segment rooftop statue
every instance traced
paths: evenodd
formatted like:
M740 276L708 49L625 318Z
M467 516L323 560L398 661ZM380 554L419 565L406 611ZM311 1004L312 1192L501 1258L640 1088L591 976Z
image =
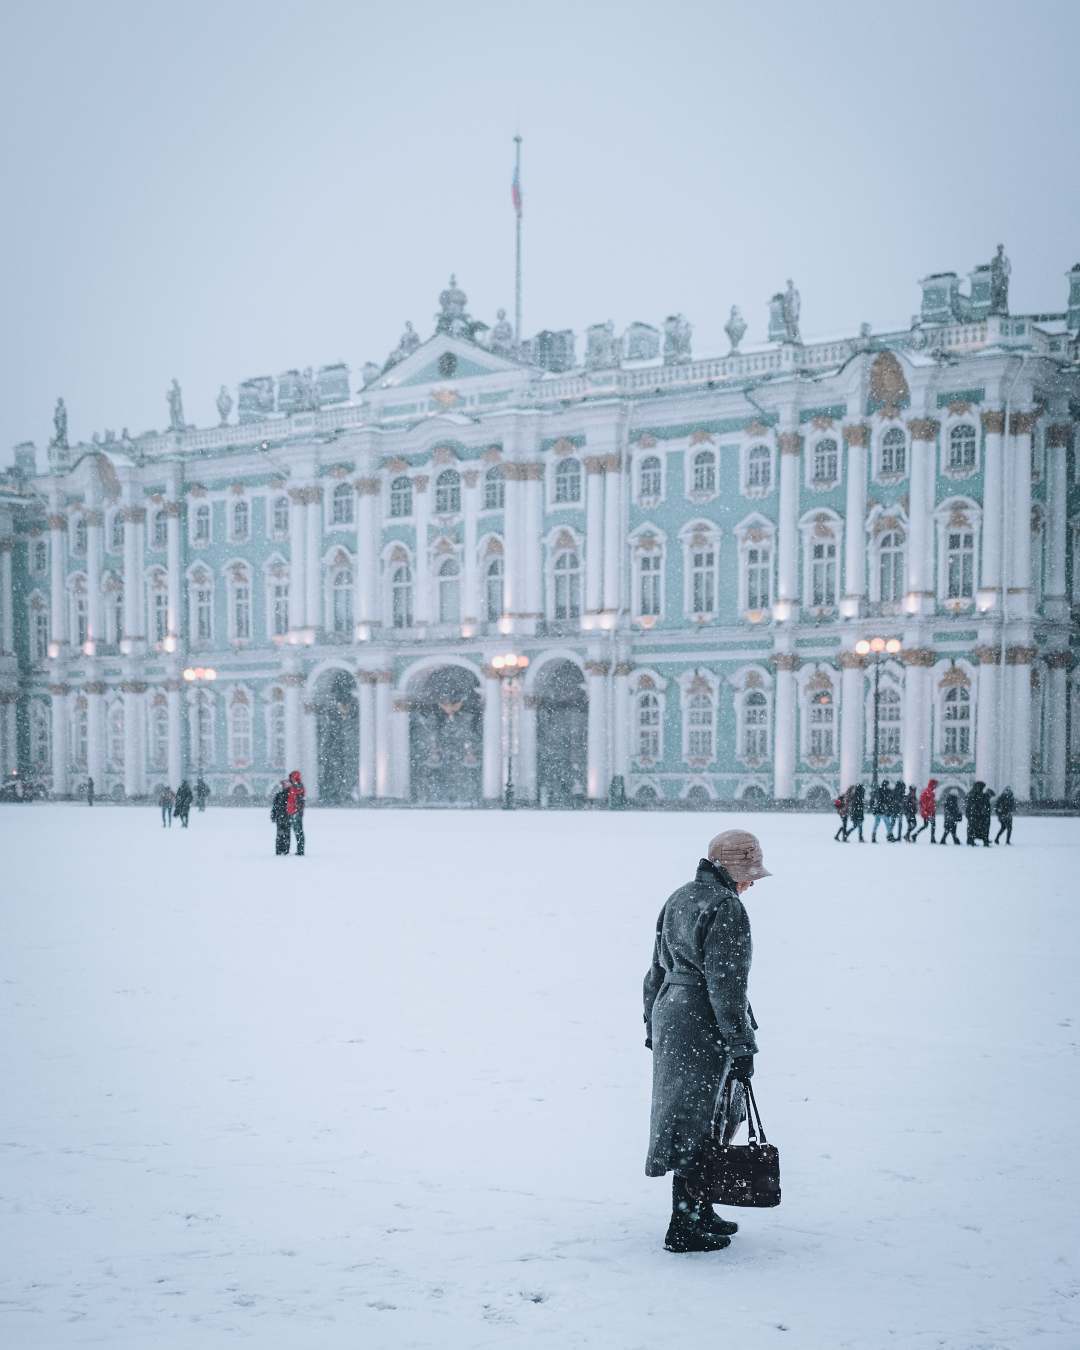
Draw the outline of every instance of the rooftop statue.
M53 416L54 432L52 443L56 446L62 448L68 448L68 414L63 397L58 397Z
M611 319L604 323L591 325L586 331L586 354L585 363L587 368L595 370L606 370L618 367L620 362L621 344L615 336L615 325Z
M172 431L185 431L185 426L182 399L182 392L178 380L174 377L166 396L168 404L170 420L169 425Z
M490 350L495 353L508 355L513 353L514 347L514 333L504 308L497 309L496 323L490 331Z
M220 425L225 426L228 422L233 405L233 400L226 386L223 384L220 388L216 401L217 410L219 415Z
M731 353L737 353L739 345L747 330L747 325L738 306L733 305L727 322L724 328L731 345Z
M447 288L440 293L439 299L440 309L436 317L436 332L459 337L472 338L475 326L466 311L467 297L464 291L457 285L456 276L452 274Z
M790 277L786 285L786 289L783 296L783 306L782 310L787 342L797 343L801 341L799 327L799 321L801 309L801 298Z
M406 321L405 328L397 346L390 353L382 369L388 369L396 365L413 353L419 346L421 341L411 321Z
M681 313L667 318L664 325L664 349L663 358L665 364L677 364L689 362L691 358L691 348L692 326Z
M990 290L990 314L1008 315L1008 294L1011 265L1004 251L1004 245L999 243L995 255L990 264L991 277Z
M318 389L312 367L306 367L300 377L300 396L299 407L306 411L317 411L321 405Z

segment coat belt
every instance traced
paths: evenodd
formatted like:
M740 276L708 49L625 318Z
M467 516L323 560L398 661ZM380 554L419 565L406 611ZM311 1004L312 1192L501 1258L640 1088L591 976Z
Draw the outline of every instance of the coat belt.
M692 975L685 975L669 973L665 975L664 983L668 985L674 985L690 987L698 987L704 990L708 988L703 977Z

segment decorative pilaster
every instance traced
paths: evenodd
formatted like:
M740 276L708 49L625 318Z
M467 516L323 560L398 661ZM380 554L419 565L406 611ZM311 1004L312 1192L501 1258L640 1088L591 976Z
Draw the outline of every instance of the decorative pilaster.
M14 539L10 536L0 539L0 654L11 654L14 650L13 625L13 612L14 598L12 576L12 558Z
M50 640L58 648L58 654L62 654L67 640L67 612L66 608L64 535L67 525L66 516L57 509L48 518L50 537Z
M361 799L370 799L376 795L376 730L375 695L377 676L373 671L361 670L357 672L359 716L359 762L358 771L359 795Z
M1018 801L1031 800L1032 717L1031 666L1036 653L1035 647L1023 645L1006 647L1006 671L1008 692L1011 708L1011 742L1005 776Z
M798 548L797 523L799 466L803 439L796 431L789 430L780 432L778 439L780 459L779 518L777 543L778 555L777 591L778 598L777 617L784 619L795 619L798 609ZM783 796L788 797L792 793L786 792Z
M975 751L975 778L989 784L1002 786L998 768L998 738L1003 714L1000 705L1000 681L999 677L1000 647L985 645L976 648L974 655L979 664L977 688Z
M864 728L865 724L864 675L867 659L854 651L846 650L839 653L841 671L840 744L840 783L841 791L862 780L864 762Z
M1009 526L1011 534L1011 549L1008 575L1009 609L1012 617L1025 618L1032 613L1032 542L1031 519L1032 495L1032 435L1039 415L1034 411L1022 411L1010 414L1011 464L1006 463L1006 478L1010 484L1012 496L1009 506Z
M535 632L535 622L543 616L541 551L543 527L543 488L544 466L539 462L521 464L522 485L524 600L521 617L525 622L523 627L519 622L518 631Z
M323 490L318 486L311 486L306 489L306 560L305 575L306 597L306 627L309 633L314 630L316 634L324 627L322 605L322 566L321 561Z
M933 610L933 551L930 526L935 476L934 456L939 423L932 418L913 418L908 424L911 437L911 458L908 527L907 567L908 591L906 605L909 613L917 614Z
M68 733L68 697L71 689L67 684L59 683L48 686L51 699L52 794L56 798L65 798L70 795Z
M285 715L285 755L286 759L285 772L288 773L301 766L302 758L301 713L301 692L305 683L304 675L296 671L289 671L283 676Z
M587 795L590 800L599 801L606 800L609 791L611 775L609 749L608 708L608 678L610 663L599 660L586 660L585 665L588 695L587 746Z
M479 511L480 507L479 496L480 470L467 468L462 474L463 538L463 591L461 608L463 624L475 626L485 611L479 592L477 545Z
M794 797L796 753L796 690L795 673L802 662L795 653L778 652L773 655L772 663L776 672L774 764L774 799L787 800Z
M504 490L503 535L505 555L504 612L513 618L527 609L525 590L525 573L527 552L523 538L525 515L524 502L525 482L520 471L525 466L512 462L503 462Z
M359 622L374 627L381 622L378 601L378 577L380 532L378 515L380 483L376 477L363 477L356 481L357 495L357 605Z
M390 798L395 794L392 769L393 750L391 728L391 705L393 681L393 670L386 669L376 672L375 697L375 794L378 799Z
M630 720L631 710L630 677L634 669L632 662L622 661L614 666L612 724L612 776L621 776L625 783L629 773L630 759Z
M483 746L482 793L484 800L490 802L497 801L501 795L503 758L502 735L502 693L499 673L492 667L485 665L483 691Z
M182 705L181 696L182 680L170 677L165 683L168 726L167 759L167 768L169 783L174 787L180 783L184 776L182 737Z
M1066 734L1068 707L1068 673L1071 663L1071 652L1066 649L1047 652L1044 657L1047 670L1046 713L1045 724L1051 730L1044 748L1047 790L1050 800L1061 802L1067 798L1067 739Z
M930 765L930 706L931 702L930 671L936 660L936 653L930 648L910 648L902 650L901 659L905 667L904 688L903 761L903 775L905 783L925 784L929 777Z
M847 618L857 618L862 609L866 591L866 539L865 528L867 481L867 461L870 427L864 423L852 423L842 428L847 451L845 542L845 604L843 608Z
M303 632L307 625L307 604L306 563L307 559L306 532L307 513L304 488L289 488L290 517L289 545L290 549L289 606L289 623L291 639L294 643L303 641ZM291 761L294 765L299 762L297 758Z
M1047 544L1044 595L1044 610L1049 618L1068 619L1069 609L1066 582L1066 568L1068 516L1068 477L1067 460L1071 429L1070 424L1054 424L1047 429L1046 440L1047 468Z
M622 516L622 501L624 482L623 462L620 454L614 453L604 457L604 565L602 609L610 615L613 627L622 604L621 585L621 564L624 542L624 534Z
M595 616L602 609L603 595L603 572L604 456L587 456L584 461L586 476L585 598L583 614Z
M983 593L982 606L987 611L999 606L999 597L992 594L1000 591L1002 558L1003 466L1003 453L1004 411L999 409L989 409L982 413L982 426L984 433L984 473L980 589ZM986 782L997 781L987 778Z
M100 509L94 508L86 511L87 541L86 566L87 574L87 629L90 653L94 653L105 637L102 594L101 589L103 557L103 544L104 512Z
M179 650L183 629L182 602L181 540L180 536L182 504L179 500L165 502L166 525L167 607L167 638L173 639L173 650Z
M431 509L429 486L429 476L421 474L413 477L413 499L415 522L414 617L417 626L429 624L432 616L429 547L429 529Z
M411 796L410 723L411 704L408 698L394 698L390 718L391 759L393 784L392 795L401 800L409 800Z
M87 701L87 774L94 779L96 790L101 791L104 785L105 767L105 741L104 698L107 686L101 681L91 681L83 688ZM180 780L179 776L172 780L177 785Z
M144 589L143 569L140 564L142 549L142 530L146 517L146 509L128 504L122 511L123 526L123 613L125 650L132 651L144 638L142 594ZM125 764L125 779L131 772ZM128 720L125 710L125 728Z
M125 796L129 799L136 799L145 795L145 757L144 734L145 712L144 701L147 685L143 680L128 679L122 683L124 722L124 784Z

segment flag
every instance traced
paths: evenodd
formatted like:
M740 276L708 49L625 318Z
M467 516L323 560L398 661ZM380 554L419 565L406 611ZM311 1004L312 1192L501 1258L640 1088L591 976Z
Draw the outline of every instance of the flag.
M518 167L515 165L512 183L512 202L516 215L520 218L522 215L522 197Z

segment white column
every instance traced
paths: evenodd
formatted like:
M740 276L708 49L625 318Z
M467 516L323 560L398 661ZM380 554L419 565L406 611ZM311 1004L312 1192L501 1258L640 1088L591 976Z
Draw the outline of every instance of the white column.
M537 462L520 466L525 474L522 483L522 513L523 523L522 538L524 589L523 611L530 622L543 618L542 572L543 494L543 463Z
M1068 668L1070 656L1068 649L1047 653L1046 726L1050 733L1043 744L1048 797L1054 801L1064 801L1066 797L1067 769Z
M613 701L612 716L612 776L621 776L625 783L629 773L630 749L630 713L631 709L630 678L633 668L632 663L624 661L615 664L612 694Z
M291 670L283 676L285 712L285 770L286 774L301 766L302 760L301 708L302 691L305 681L303 674Z
M375 794L377 798L384 799L394 796L394 776L392 772L393 750L391 732L391 709L393 674L390 669L376 672L375 699Z
M1032 705L1031 674L1031 663L1035 653L1033 647L1016 646L1006 649L1007 692L1011 697L1011 741L1009 763L1004 774L1018 801L1028 801L1031 797Z
M584 615L596 615L603 605L603 586L604 552L603 537L605 460L603 456L590 456L585 458L586 482L585 594L584 601Z
M14 650L13 627L13 612L14 596L12 578L12 556L14 541L11 536L0 539L0 653L11 654Z
M778 560L778 598L788 612L784 617L794 617L798 606L798 540L797 519L798 497L798 477L801 458L802 438L796 431L784 431L778 437L780 456L779 525L777 538ZM791 796L791 791L776 795Z
M606 457L604 480L604 571L602 609L615 616L621 608L621 560L625 542L623 532L622 511L623 474L621 455L613 454ZM614 772L623 773L617 766Z
M976 651L979 661L976 707L975 778L996 787L1003 786L997 764L999 697L998 689L1000 648L993 646L980 646Z
M382 620L378 607L378 568L380 533L378 512L380 484L377 476L357 479L357 596L358 622L376 626Z
M848 602L847 617L857 617L863 608L866 592L866 534L865 530L869 428L864 422L844 426L843 432L847 450L847 464L845 522L845 592Z
M167 603L167 636L177 639L177 649L179 649L183 623L181 598L182 588L180 528L182 505L178 500L165 502L166 522Z
M6 730L5 735L5 761L3 765L4 772L10 775L15 773L18 768L17 706L18 694L13 692L6 696L7 700L3 709Z
M1069 609L1066 585L1066 568L1068 513L1068 481L1067 462L1070 428L1069 424L1055 424L1048 428L1046 438L1047 472L1047 544L1044 607L1049 618L1068 619Z
M392 787L391 796L406 801L411 798L410 722L411 706L409 697L397 697L392 700L389 718L391 751Z
M1003 450L1004 414L1002 410L990 409L982 413L982 426L984 433L984 471L980 589L987 592L997 590L1001 585L1002 537ZM988 608L996 608L1000 601L996 595ZM997 780L985 778L988 783Z
M486 617L486 608L479 593L477 546L478 524L480 504L479 498L480 470L471 468L463 471L463 589L461 605L462 621L467 624L475 624Z
M306 790L305 800L309 802L318 801L319 792L317 724L314 702L303 701L301 707L301 752L302 774Z
M608 675L611 666L607 661L587 660L585 664L588 695L587 749L587 794L590 800L607 800L611 777L609 747L608 704Z
M776 671L774 763L774 798L778 800L792 799L795 794L796 737L796 682L795 673L800 663L798 657L790 653L776 653L773 658Z
M134 608L136 625L135 635L141 642L145 642L147 631L146 615L147 607L146 573L145 564L145 536L147 513L144 507L136 507L132 517L132 531L134 538L135 575Z
M504 611L508 616L515 617L526 610L524 583L524 568L525 556L522 546L524 481L521 476L522 465L515 463L503 462L504 490L503 532L504 554Z
M135 509L129 501L122 509L123 532L123 638L130 641L139 635L138 622L138 597L142 582L137 573ZM127 701L125 698L125 746L128 746L128 729ZM125 760L125 783L131 771Z
M905 783L915 783L920 787L925 784L929 776L930 756L929 734L930 722L930 669L934 660L934 652L927 648L914 648L903 651L904 667L903 774Z
M1011 476L1007 474L1013 494L1008 513L1012 544L1008 576L1009 590L1012 595L1010 610L1014 616L1021 617L1031 614L1032 560L1031 511L1032 503L1032 435L1038 415L1031 411L1014 413L1010 415L1011 459ZM1019 799L1019 792L1013 783L1014 790Z
M317 632L325 627L322 600L322 575L321 554L322 532L322 489L316 485L307 489L306 524L306 565L305 569L306 593L306 627Z
M864 730L865 720L864 681L865 658L852 651L841 651L840 664L842 668L840 722L840 762L841 792L862 780L864 761Z
M502 696L501 681L497 672L488 665L484 670L483 713L483 755L482 792L485 801L497 801L501 794L503 775L502 712Z
M71 689L65 684L50 685L51 705L52 791L53 797L60 798L68 796L70 791L68 767L69 767L68 736L68 695Z
M420 474L413 478L413 502L415 522L414 612L414 621L418 625L431 623L431 599L430 559L428 555L430 512L429 475Z
M62 647L67 639L67 620L65 578L64 533L66 526L66 516L55 509L48 519L50 534L50 588L51 600L50 623L50 640Z
M92 681L85 686L87 702L87 775L94 779L95 792L102 792L104 788L105 766L105 738L104 707L105 683L98 681Z
M376 736L375 703L376 676L374 672L363 670L358 672L359 734L359 795L362 800L374 797L376 793Z
M182 743L182 723L181 680L174 677L167 680L165 685L166 691L168 727L167 756L167 768L169 784L174 789L184 778L184 769Z
M519 749L515 769L516 790L519 801L531 804L537 801L537 695L522 693L519 715Z
M306 548L306 500L305 489L292 487L289 491L290 511L290 530L289 627L295 641L301 640L299 636L307 625Z
M145 795L144 728L146 683L128 678L122 686L124 714L124 781L125 797L136 798Z
M911 449L908 544L907 548L908 608L911 613L922 613L933 602L933 542L930 532L930 505L934 479L934 455L939 422L929 418L917 418L910 421Z
M95 508L86 511L87 535L87 627L89 640L96 645L104 641L105 633L101 585L103 557L103 535L104 515L102 510Z

